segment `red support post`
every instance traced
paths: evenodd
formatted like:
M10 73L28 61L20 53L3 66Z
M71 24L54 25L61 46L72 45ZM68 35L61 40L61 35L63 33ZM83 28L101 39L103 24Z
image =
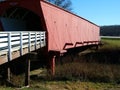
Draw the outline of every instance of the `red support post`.
M52 56L50 62L51 73L54 77L55 73L55 60L56 56Z
M50 73L53 77L55 74L55 64L56 54L55 56L52 52L52 54L49 54L49 66L48 70L50 70Z

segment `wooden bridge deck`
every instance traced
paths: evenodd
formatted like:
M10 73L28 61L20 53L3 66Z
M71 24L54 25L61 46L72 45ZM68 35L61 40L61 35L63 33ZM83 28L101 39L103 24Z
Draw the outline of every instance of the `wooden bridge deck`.
M0 32L0 65L7 62L19 57L26 54L31 52L32 51L39 49L45 46L46 45L45 36L45 32Z

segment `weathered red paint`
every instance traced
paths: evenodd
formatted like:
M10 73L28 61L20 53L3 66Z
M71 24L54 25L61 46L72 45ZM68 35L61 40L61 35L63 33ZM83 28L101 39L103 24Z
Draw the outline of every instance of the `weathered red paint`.
M89 21L78 16L66 11L62 9L52 5L45 2L41 1L41 5L47 28L48 34L48 50L61 50L69 48L75 48L73 47L77 46L75 47L80 46L87 44L83 42L95 41L99 41L100 40L99 35L99 26L96 25L90 22ZM75 43L79 42L78 43L78 44ZM92 43L87 43L90 44Z
M71 13L60 8L42 0L34 0L36 1L30 0L10 0L2 3L0 3L0 15L10 8L13 7L21 7L29 10L35 13L39 16L40 16L42 23L43 21L42 25L46 31L47 33L47 42L48 52L52 50L53 51L60 51L65 49L77 47L85 45L96 44L98 44L98 42L95 42L100 40L99 33L99 29L101 28L95 24L83 18ZM35 22L30 22L33 23Z

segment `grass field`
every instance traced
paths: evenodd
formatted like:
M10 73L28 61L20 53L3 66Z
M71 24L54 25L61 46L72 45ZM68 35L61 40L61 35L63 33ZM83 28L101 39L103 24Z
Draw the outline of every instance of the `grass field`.
M101 39L104 44L105 44L104 47L105 48L110 48L113 49L111 48L115 49L114 48L118 49L119 48L120 50L120 38L103 38Z
M118 85L111 84L105 83L100 83L86 82L78 82L80 81L76 82L69 82L71 81L59 82L60 81L55 82L51 81L53 82L45 82L47 83L39 82L35 82L37 83L33 86L32 86L29 88L24 87L20 88L0 88L0 90L120 90L120 86Z
M90 49L87 50L79 53L72 58L74 60L71 60L71 56L70 55L63 57L64 62L63 60L62 64L57 64L56 67L56 74L54 77L49 75L46 70L47 69L40 69L42 68L32 71L31 72L31 83L30 88L23 87L19 88L13 87L12 88L8 87L6 89L6 85L4 85L0 86L0 90L120 90L120 39L112 39L102 38L102 42L105 44L101 47L97 51ZM23 81L23 75L20 75L13 78L13 82L21 86Z

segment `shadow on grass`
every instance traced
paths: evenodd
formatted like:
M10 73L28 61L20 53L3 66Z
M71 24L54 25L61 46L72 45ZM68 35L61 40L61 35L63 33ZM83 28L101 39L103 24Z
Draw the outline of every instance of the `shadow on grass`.
M83 59L88 62L96 62L100 63L113 64L120 64L120 50L118 49L112 49L114 50L108 49L107 50L103 49L105 50L100 50L96 52L93 52L87 53L81 56L82 58Z
M81 81L85 81L102 82L114 82L119 84L120 82L120 65L119 67L120 61L120 49L101 49L97 51L93 50L88 50L84 52L82 51L86 50L86 47L82 48L78 48L70 50L67 51L70 53L66 53L62 58L57 57L56 64L57 62L56 71L56 75L54 76L52 76L48 73L43 71L43 74L40 73L38 74L31 75L31 80L34 81L40 82L43 81L68 81L66 80L75 81L79 80ZM19 58L21 59L17 59L11 62L11 70L14 75L13 76L13 82L15 83L19 83L18 86L23 84L24 80L24 76L23 74L25 70L25 58L23 57ZM44 62L44 57L42 56L38 58L40 60L38 61L32 61L31 64L31 71L37 69L41 68L39 67L44 67L45 64L46 66L46 62ZM0 67L3 67L1 71L1 73L5 73L4 74L3 76L7 74L5 74L7 67L5 67L8 65L3 65ZM2 86L5 82L3 82L3 84L1 83ZM15 75L17 76L14 76Z
M56 72L55 76L52 76L47 73L46 72L46 76L35 75L31 76L32 81L33 80L39 81L49 81L53 80L58 81L68 81L66 80L74 81L81 80L79 81L84 81L101 82L113 82L119 84L120 84L120 49L104 48L100 49L96 51L92 49L88 49L86 50L86 47L85 47L80 50L78 48L75 50L71 50L63 56L61 57L57 57L56 63ZM86 51L84 51L85 49Z

